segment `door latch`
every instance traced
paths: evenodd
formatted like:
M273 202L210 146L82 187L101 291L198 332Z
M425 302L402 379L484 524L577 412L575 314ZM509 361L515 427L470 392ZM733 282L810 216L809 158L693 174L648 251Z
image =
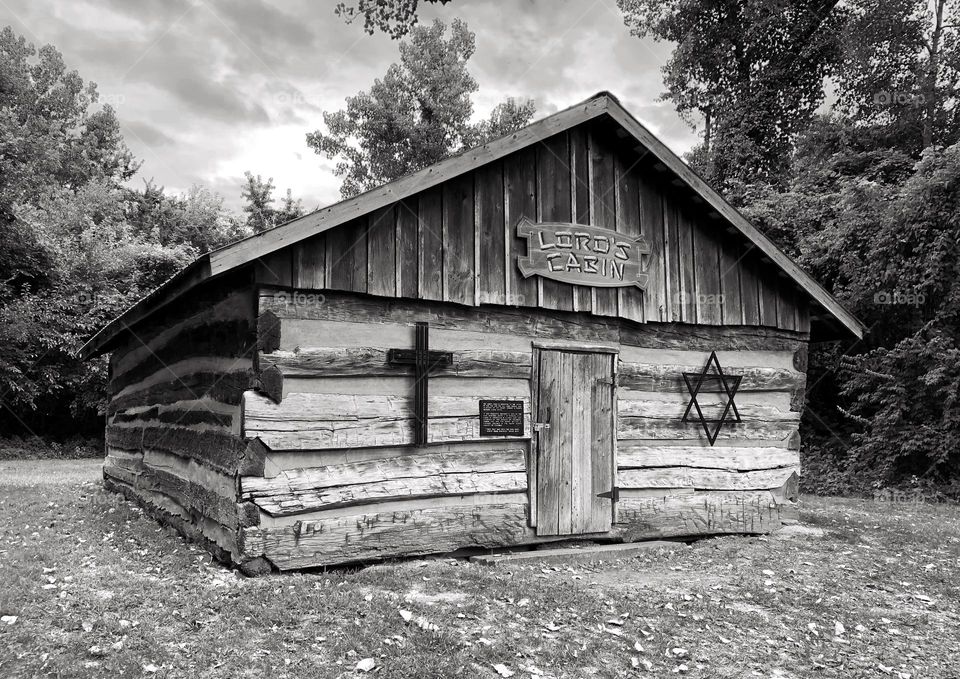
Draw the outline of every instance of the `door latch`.
M620 491L619 487L615 486L609 491L600 493L597 494L597 497L604 498L608 498L615 502L618 502L620 498Z

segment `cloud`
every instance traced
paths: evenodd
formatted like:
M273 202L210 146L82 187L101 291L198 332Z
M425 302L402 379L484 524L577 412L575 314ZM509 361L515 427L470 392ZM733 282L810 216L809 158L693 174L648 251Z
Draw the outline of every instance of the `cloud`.
M0 24L11 24L35 44L51 43L61 50L68 66L99 85L101 100L115 107L132 150L145 161L140 173L175 191L199 182L222 193L228 206L239 210L243 170L273 177L280 196L288 186L310 206L337 201L340 180L332 174L333 163L307 149L304 134L321 126L321 111L342 109L345 98L368 88L398 57L398 43L381 34L367 36L360 22L348 25L334 15L334 3L312 0L244 0L170 0L137 4L126 0L4 0L0 5ZM481 88L475 98L475 118L486 117L494 106L509 97L534 98L540 117L577 103L601 90L609 90L678 153L686 151L697 137L668 104L657 100L663 89L661 69L671 47L630 36L614 0L456 0L445 5L422 2L422 20L463 18L477 35L477 50L469 65Z

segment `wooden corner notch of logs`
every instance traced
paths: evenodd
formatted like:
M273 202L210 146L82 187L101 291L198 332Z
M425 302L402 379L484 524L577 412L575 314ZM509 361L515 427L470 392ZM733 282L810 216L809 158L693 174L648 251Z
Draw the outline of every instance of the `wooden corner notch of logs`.
M204 255L92 337L82 356L110 353L110 394L106 434L105 485L130 497L223 560L253 574L405 556L503 548L579 539L616 543L734 533L767 533L794 519L808 342L864 335L863 325L676 157L606 92L509 135L363 194ZM736 379L719 389L689 389L713 362ZM703 421L740 418L735 427L707 428L683 422L693 406Z

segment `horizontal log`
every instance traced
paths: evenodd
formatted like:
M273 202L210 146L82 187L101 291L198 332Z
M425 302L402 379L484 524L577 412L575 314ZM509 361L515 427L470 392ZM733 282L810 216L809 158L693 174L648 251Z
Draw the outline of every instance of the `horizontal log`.
M635 468L674 467L690 467L710 469L726 469L740 471L746 471L799 465L799 452L782 447L743 447L663 446L649 445L645 442L620 441L617 447L617 463L620 470Z
M617 441L627 441L640 439L694 441L709 442L699 421L681 422L679 417L673 420L632 417L619 417L617 424ZM743 439L785 440L797 430L797 422L788 421L755 422L745 421L740 423L725 422L717 436L718 441L735 441ZM708 423L712 431L716 425Z
M691 364L685 365L644 364L621 362L618 366L618 385L622 388L640 391L677 391L689 393L682 376L682 372L699 373L704 366ZM730 374L742 376L739 391L792 391L803 387L804 375L792 369L782 369L762 367L744 367L728 370ZM703 391L719 391L719 386L715 383L704 385Z
M237 526L236 494L232 488L232 477L220 474L218 478L213 478L214 472L201 468L192 462L164 459L165 455L152 452L135 461L129 456L120 457L108 455L104 462L104 473L118 478L136 489L162 494L175 502L193 517L204 516L226 527Z
M257 437L271 450L286 450L408 445L414 443L414 423L411 398L407 396L305 394L290 394L279 405L254 392L247 392L244 398L244 436ZM481 437L479 427L479 396L430 396L429 403L428 443L490 439L495 440L503 437ZM525 402L524 431L529 437L529 399L516 399Z
M618 395L617 407L619 416L658 419L680 419L690 401L689 393L669 392L658 394L647 392L632 392L626 390ZM799 414L790 410L790 394L786 392L742 392L735 397L734 403L741 418L746 421L799 421ZM700 393L696 399L705 418L718 418L725 408L728 400L725 394L709 393ZM696 417L696 411L691 409L692 416ZM767 399L766 394L775 395ZM732 409L728 415L733 415Z
M778 503L771 492L765 491L732 492L714 491L672 494L665 492L662 496L624 498L616 505L617 517L613 533L625 541L669 537L689 537L736 533L767 533L780 527L783 519L793 515L793 507Z
M429 454L422 450L420 455L389 458L285 471L272 478L242 477L241 484L242 499L256 499L282 494L295 494L340 486L348 486L394 479L409 479L460 473L490 474L525 471L525 449L518 447L458 453L439 453Z
M318 489L273 494L255 499L254 503L263 511L272 516L287 516L320 510L398 500L452 496L462 497L477 494L515 493L525 491L527 486L525 472L508 472L488 473L467 472L463 473L445 473L421 477L397 478Z
M516 308L502 309L472 309L450 304L414 302L403 300L389 300L352 294L325 293L321 296L290 295L281 290L274 294L266 290L261 292L259 303L261 311L270 310L282 319L294 319L334 321L374 324L398 324L411 325L418 321L428 321L433 329L445 329L483 332L492 331L505 334L554 339L567 339L587 341L615 341L619 333L617 321L599 319L584 313L564 313Z
M617 485L621 488L649 489L654 488L692 488L696 490L731 490L735 491L756 490L770 490L780 488L800 467L794 466L748 471L738 471L677 466L640 469L619 469L617 473Z
M239 553L237 543L238 534L236 526L226 527L206 517L196 517L169 497L161 493L151 491L142 488L138 489L115 476L107 474L104 478L104 486L108 491L119 492L145 509L152 516L165 525L171 525L182 534L202 544L220 560L225 562L238 561Z
M622 346L619 357L622 363L637 364L697 366L694 372L700 373L710 357L710 351L701 351L685 348L654 348L627 346ZM725 373L738 373L741 368L761 367L766 368L796 371L794 364L794 351L754 350L738 350L736 351L716 351L718 360ZM710 373L714 372L712 367Z
M244 477L241 482L243 499L251 499L264 511L273 516L305 512L335 506L343 506L395 499L483 493L518 492L526 489L525 462L526 451L521 448L455 454L443 453L399 457L283 472L272 478Z
M166 425L141 427L118 425L108 425L105 432L106 444L111 447L132 451L154 451L173 454L183 458L195 460L213 469L229 474L235 474L244 458L246 445L242 438L226 431L210 429L199 429Z
M129 370L147 362L152 355L164 353L167 345L186 333L194 333L197 329L225 322L243 321L253 324L253 290L248 286L232 289L226 279L223 286L214 286L206 290L196 289L188 298L181 298L175 307L168 307L168 314L162 311L136 327L136 338L130 341L127 348L118 348L111 356L111 373L114 378L121 378ZM239 342L244 334L234 335L233 342ZM203 341L202 333L197 339Z
M372 395L411 397L414 393L414 376L377 377L360 377L289 378L284 381L285 394L306 394L367 396ZM530 379L489 377L481 379L466 377L448 376L442 379L430 379L430 394L436 396L473 396L487 398L522 398L530 395Z
M111 424L125 424L134 423L142 425L151 424L169 424L185 426L198 425L206 425L228 429L232 427L235 415L239 415L239 408L232 406L228 409L234 412L218 412L207 407L218 403L202 400L194 400L186 403L186 407L152 407L147 409L133 410L115 413L110 420Z
M342 347L338 348L318 348L296 351L278 351L268 354L260 354L260 366L272 365L277 367L285 378L324 377L382 377L414 375L414 366L387 363L387 348L365 347ZM453 352L453 364L436 369L430 377L444 377L449 376L472 377L529 378L531 366L531 351L503 351L476 349Z
M504 495L502 504L471 505L468 497L462 505L399 511L367 511L334 518L299 521L290 526L275 528L243 528L241 542L245 558L265 557L282 570L447 552L467 547L491 548L521 544L536 538L528 524L528 508L524 494Z
M140 390L113 397L108 406L108 413L113 414L120 411L144 406L161 405L205 398L228 405L240 405L243 392L250 388L253 378L252 371L242 368L235 372L203 372L180 376L167 382L161 382Z
M284 471L349 464L402 457L419 457L425 455L452 455L472 453L483 453L487 455L498 455L504 452L519 449L527 453L528 445L526 441L506 440L486 440L477 442L458 442L434 444L424 447L403 446L334 448L330 449L268 452L265 458L262 473L255 475L272 478Z
M809 338L809 334L761 327L733 326L716 327L674 323L622 323L615 319L602 319L590 314L539 309L498 309L487 306L482 309L473 309L436 303L426 304L402 300L390 300L328 291L321 295L292 295L286 290L262 290L259 302L261 311L268 310L282 318L379 323L411 324L417 321L429 321L434 328L486 331L492 328L499 332L543 339L619 343L626 345L655 348L678 348L702 351L723 350L757 350L794 351Z
M231 359L244 358L252 360L255 345L253 341L253 328L249 319L230 319L189 327L146 356L137 363L121 374L112 376L110 381L111 393L116 393L161 371L167 372L169 367L189 358L208 358Z

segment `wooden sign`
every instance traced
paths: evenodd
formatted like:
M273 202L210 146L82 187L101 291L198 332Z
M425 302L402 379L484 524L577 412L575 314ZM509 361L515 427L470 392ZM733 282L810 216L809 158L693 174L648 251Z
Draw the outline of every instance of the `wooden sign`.
M524 436L524 428L523 401L515 400L479 400L480 436Z
M636 286L644 290L648 279L644 257L650 255L650 246L642 236L630 236L608 229L577 224L548 222L534 223L525 218L517 224L517 236L527 238L527 256L518 256L518 264L523 277L537 275L562 282L593 287L621 287Z

